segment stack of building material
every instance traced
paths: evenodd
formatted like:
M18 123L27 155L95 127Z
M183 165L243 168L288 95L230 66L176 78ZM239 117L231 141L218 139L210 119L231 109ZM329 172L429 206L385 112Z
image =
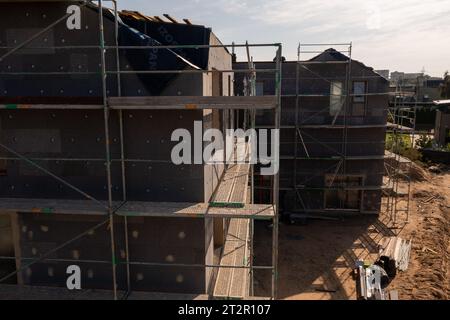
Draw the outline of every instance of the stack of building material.
M356 280L357 294L358 300L388 300L388 296L385 290L388 280L388 276L383 268L377 265L371 265L369 266L365 265L363 261L358 261L355 271L356 275Z
M405 271L408 269L410 257L412 240L407 241L398 237L391 237L386 239L382 247L380 254L380 259L391 261L395 264L396 269L400 271Z

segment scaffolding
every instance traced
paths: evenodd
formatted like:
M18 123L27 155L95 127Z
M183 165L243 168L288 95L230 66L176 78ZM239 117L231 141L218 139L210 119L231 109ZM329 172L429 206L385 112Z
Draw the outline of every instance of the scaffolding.
M302 205L301 210L306 213L309 211L303 200L299 190L306 188L298 183L298 162L299 158L298 151L298 143L300 140L306 155L306 159L316 161L318 158L311 157L303 137L305 127L308 121L314 114L300 118L302 114L302 103L301 99L305 97L311 97L311 94L302 94L301 91L302 80L300 74L301 69L308 71L312 76L328 83L333 87L334 85L331 81L307 67L314 64L345 64L346 68L345 77L345 93L342 89L338 97L342 102L340 109L336 114L331 127L334 127L337 117L343 112L344 121L342 129L342 152L335 155L340 157L333 160L337 162L335 169L335 175L332 180L339 174L345 174L347 158L346 153L346 146L348 129L347 124L347 114L349 106L350 88L350 81L352 57L352 43L344 44L305 44L299 43L297 52L296 75L296 91L295 118L294 163L293 186L298 202ZM326 46L335 46L348 49L342 53L347 53L348 57L347 61L325 61L323 62L306 60L302 60L302 54L318 54L323 52L321 50L315 51L317 48ZM329 149L328 145L316 139L313 140ZM330 95L313 95L316 96L331 96L335 90L331 90ZM306 50L301 48L306 46ZM310 50L311 46L315 50ZM324 110L319 110L316 114Z
M1 105L0 109L29 110L63 109L68 110L103 110L105 143L105 157L101 159L57 158L29 158L0 142L0 147L10 155L1 159L8 161L15 160L25 162L81 195L88 200L0 199L0 213L7 214L22 212L31 212L37 214L90 214L104 217L101 222L36 258L20 257L0 257L4 259L26 261L15 271L1 278L0 283L19 274L36 263L44 261L102 264L109 264L112 269L112 296L115 300L128 298L133 291L130 279L130 266L135 265L160 267L209 268L216 270L242 270L253 275L253 270L270 270L272 274L271 298L277 298L278 262L279 172L274 175L272 188L273 202L269 205L256 205L251 197L251 203L236 207L234 200L230 198L219 206L211 202L188 205L173 203L169 204L127 201L126 163L141 162L150 163L156 161L151 159L130 159L126 157L125 148L123 110L170 110L179 109L186 110L215 109L235 115L240 110L246 110L254 120L255 109L272 110L274 117L274 128L280 129L281 95L281 81L282 45L277 43L273 44L179 45L119 46L119 14L116 0L106 0L78 1L62 0L59 2L70 2L79 3L81 7L92 6L98 9L99 46L60 46L59 50L86 49L98 49L101 61L100 71L84 73L93 76L100 76L102 83L102 105L65 104L52 105L36 104L15 104ZM121 75L126 74L183 74L187 73L212 74L216 72L233 74L239 72L249 75L250 83L254 83L256 71L250 60L248 70L198 70L194 69L176 70L120 70L120 50L131 49L141 50L164 49L174 50L193 47L199 49L226 48L245 48L248 53L250 48L274 48L276 52L275 68L257 71L273 74L277 84L275 96L255 97L253 89L246 97L224 96L217 97L201 96L197 97L167 96L123 97L121 93ZM144 217L178 217L201 218L209 217L226 218L232 220L229 227L241 228L236 226L240 220L251 221L249 235L244 235L244 240L250 242L248 255L249 260L242 263L222 264L190 264L137 262L130 256L128 242L128 217ZM43 167L38 161L96 161L105 163L108 194L107 202L99 200ZM52 255L68 245L84 237L93 231L106 226L110 231L111 261L54 259ZM272 222L272 264L268 266L257 266L253 264L253 220L266 220ZM110 115L113 111L118 113L120 136L120 158L112 158L110 147ZM105 45L104 15L106 8L103 4L107 1L112 2L115 28L115 45ZM115 221L117 217L123 218L125 234L125 258L122 262L117 258ZM119 201L113 198L112 190L111 167L112 163L120 163L122 180L122 197ZM1 61L28 45L35 39L66 19L67 14L14 48L2 47L9 51L0 57ZM253 167L246 164L239 164L228 168L223 175L234 174L233 186L237 184L237 173L244 173L247 177L251 175L251 185L253 189ZM123 292L118 289L117 266L126 265L126 290ZM116 77L118 85L118 97L108 96L107 77ZM107 70L106 54L109 50L115 52L116 60L115 70ZM62 72L39 72L50 77L68 73ZM244 185L246 191L249 185ZM218 189L224 186L219 184Z
M413 163L409 158L402 155L402 151L409 148L414 149L416 140L416 121L417 101L413 107L406 99L406 95L400 83L398 83L395 90L393 100L389 108L388 117L387 139L385 169L386 175L384 183L385 187L383 190L385 197L384 209L391 223L393 229L399 229L409 222L410 205L411 197L411 174Z
M293 148L291 142L284 142L294 151L292 155L281 154L281 160L292 160L293 169L281 177L282 184L280 191L295 192L295 207L286 211L292 217L315 217L319 214L327 215L364 213L375 214L379 212L366 212L361 208L365 192L381 192L386 188L381 184L368 184L363 181L359 185L348 181L337 181L339 177L350 176L352 164L361 161L380 161L385 159L383 152L373 155L352 155L349 151L351 145L361 143L348 140L350 136L355 136L354 132L359 129L369 129L382 130L386 129L386 123L371 122L357 123L351 121L352 104L354 97L387 97L390 92L376 92L373 87L367 88L365 92L353 92L352 81L368 81L373 78L380 79L378 75L361 74L351 69L354 63L361 64L352 59L353 43L299 43L297 50L297 59L295 63L295 71L291 71L287 77L283 77L283 81L295 81L295 92L284 92L281 97L295 99L295 111L292 117L294 123L285 123L281 124L281 130L293 137ZM302 193L314 192L341 191L354 191L359 193L360 208L356 210L337 210L319 209L310 208ZM314 120L322 117L324 113L330 112L330 101L324 105L315 105L313 110L305 101L314 99L316 102L327 98L334 99L339 102L330 121ZM301 172L300 162L312 164L318 161L329 163L314 171ZM339 55L339 59L309 59L311 55L316 56L325 53L324 48L334 48L333 53ZM313 134L308 130L325 130L336 135L332 142L326 141ZM315 83L326 84L330 92L313 92L310 82L307 86L306 81L315 81ZM312 180L323 176L329 173L329 177L323 186L315 186L311 185ZM328 154L324 156L309 149L307 142L325 149ZM366 145L372 144L377 148L384 144L384 135L381 141L366 141ZM320 72L327 67L335 67L340 70L334 74ZM303 181L299 181L299 175L306 175ZM258 189L268 190L264 185ZM387 113L387 105L383 111Z

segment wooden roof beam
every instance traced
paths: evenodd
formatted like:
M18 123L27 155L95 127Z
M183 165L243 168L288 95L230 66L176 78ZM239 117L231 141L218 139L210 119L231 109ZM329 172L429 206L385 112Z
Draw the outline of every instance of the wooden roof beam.
M156 16L152 17L158 22L160 22L165 23L165 21L158 16Z
M178 21L172 17L168 14L163 14L163 16L167 18L167 19L173 23L178 24Z

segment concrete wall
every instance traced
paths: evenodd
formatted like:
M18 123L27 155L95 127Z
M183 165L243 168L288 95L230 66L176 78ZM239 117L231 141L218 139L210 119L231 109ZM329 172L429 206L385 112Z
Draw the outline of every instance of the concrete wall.
M2 76L0 80L0 91L7 97L26 97L30 98L49 97L84 97L93 99L101 96L101 77L93 75L83 75L81 72L100 72L100 57L98 49L58 50L50 49L28 49L20 50L0 63L0 71L5 72L79 72L81 74L63 75L55 76L56 82L47 81L48 75L16 75ZM34 34L66 14L66 10L70 3L35 3L23 4L13 3L0 3L1 20L0 45L13 47L26 40ZM32 42L29 46L34 47L45 47L71 45L84 46L99 45L98 12L83 7L81 17L81 30L68 30L65 20ZM135 85L139 83L136 75L127 75L123 92L135 93L147 91L143 85ZM106 18L105 23L105 41L109 46L114 44L114 24ZM115 70L115 53L111 50L107 50L107 64L108 70ZM114 77L108 77L109 90L111 94L117 93L117 83ZM131 66L125 57L122 56L123 70L130 70ZM1 49L1 54L6 53L7 49Z
M103 111L47 110L2 110L0 114L0 119L2 130L0 138L3 144L29 157L35 158L92 159L81 161L72 161L46 160L37 162L42 166L99 199L107 199L104 140ZM194 120L202 121L202 111L155 111L135 110L124 112L124 125L125 155L127 159L138 160L152 160L157 162L128 162L126 166L127 187L129 200L150 201L204 201L203 165L188 165L176 166L171 163L171 149L177 142L170 142L172 131L177 128L185 128L193 132ZM11 160L6 163L6 174L0 177L0 197L20 197L75 199L84 199L82 196L31 165L21 161ZM111 116L110 128L111 138L113 196L115 200L121 200L122 183L120 165L120 149L118 115L114 112ZM1 156L12 156L2 149Z
M0 71L12 73L21 72L64 72L72 74L50 76L56 81L48 81L49 75L8 75L0 78L0 91L3 95L0 100L18 100L24 103L40 101L45 104L59 101L58 98L76 98L77 103L97 101L102 97L101 58L99 50L100 38L98 16L98 11L90 7L81 8L81 29L68 30L65 20L60 23L29 44L30 47L40 47L45 49L22 49L0 62ZM66 14L67 9L74 2L42 3L36 2L26 4L26 11L23 4L13 3L0 3L0 46L14 47ZM121 95L126 96L171 95L185 94L183 88L176 89L180 81L175 81L174 74L130 74L121 74ZM185 68L189 65L178 57L173 51L152 49L146 50L120 50L120 67L121 71L146 70L176 70ZM128 46L155 45L150 38L143 37L125 25L119 24L119 44ZM105 45L112 46L116 45L114 20L110 15L104 13ZM109 73L107 77L108 96L118 96L118 80L116 74ZM108 72L117 71L116 51L110 48L106 53L106 68ZM94 46L94 48L72 49L52 49L51 46L70 46ZM192 90L202 89L187 81L182 87ZM198 82L199 75L191 75L184 78L196 78ZM0 49L0 54L6 53L9 49ZM167 89L167 84L172 84L172 89ZM92 74L82 74L88 72Z
M160 263L203 264L205 257L205 247L207 231L203 219L174 219L133 217L128 220L130 262ZM105 226L94 231L82 239L67 246L52 255L49 259L71 260L66 262L47 261L35 264L20 274L22 284L65 287L67 277L66 270L68 266L74 264L80 266L82 273L82 289L112 289L112 275L111 256L109 227ZM57 247L63 242L72 238L101 222L106 217L83 216L79 215L71 216L56 215L52 216L39 216L24 213L18 215L19 231L19 242L22 265ZM191 293L206 293L210 278L206 276L206 268L159 267L155 266L131 265L130 269L132 289L138 291L149 291ZM126 289L126 268L124 264L126 260L123 222L119 217L115 224L118 285L120 289ZM103 261L101 263L82 262L83 260Z
M209 73L204 75L204 96L224 96L233 95L233 91L232 82L233 78L232 74L219 72L221 73ZM205 183L205 200L209 200L214 192L220 180L224 170L224 166L221 164L211 164L204 167ZM220 71L232 69L232 62L230 53L224 48L211 48L209 54L208 69ZM204 115L204 130L214 128L222 131L228 127L224 126L227 122L225 113L218 110L205 110ZM210 35L210 45L220 45L221 43L217 37L212 32ZM216 150L216 157L220 159L224 159L224 149ZM205 143L205 147L209 143Z

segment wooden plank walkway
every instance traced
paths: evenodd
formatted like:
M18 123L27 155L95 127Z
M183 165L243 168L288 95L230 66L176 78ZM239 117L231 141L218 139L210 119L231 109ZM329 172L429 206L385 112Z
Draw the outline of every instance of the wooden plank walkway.
M240 138L236 145L236 148L232 156L235 163L229 165L223 176L221 181L217 188L217 189L211 200L210 204L213 206L217 206L244 207L247 202L249 177L250 173L250 165L249 161L250 153L250 145ZM242 155L243 159L239 160L237 155ZM244 160L244 163L240 163L240 161Z
M272 219L274 215L274 207L271 205L257 205L247 204L241 208L213 208L207 203L186 203L138 202L130 201L120 206L120 202L115 202L116 214L122 216L166 217L183 217L200 218L208 216L227 218L247 218L261 220L265 220ZM88 200L39 199L5 198L0 198L0 213L6 214L19 212L22 213L45 214L89 215L107 215L107 209L92 201Z
M249 220L245 220L231 219L222 256L220 260L220 266L249 267L249 250L248 246L249 228ZM250 269L242 268L220 268L217 277L213 293L213 297L217 299L245 299L249 294Z
M148 96L146 97L114 97L108 98L108 103L112 109L138 109L161 110L176 110L185 109L189 110L206 109L232 109L236 110L247 109L272 109L276 108L277 101L275 96L219 96L215 97L213 96Z
M0 285L0 300L113 300L113 292L110 290L94 290L88 289L71 291L64 288L56 287L31 286L13 285ZM133 291L125 300L209 300L209 295L193 294L156 293L154 292L143 292ZM123 297L126 293L123 291L118 291L118 296Z

